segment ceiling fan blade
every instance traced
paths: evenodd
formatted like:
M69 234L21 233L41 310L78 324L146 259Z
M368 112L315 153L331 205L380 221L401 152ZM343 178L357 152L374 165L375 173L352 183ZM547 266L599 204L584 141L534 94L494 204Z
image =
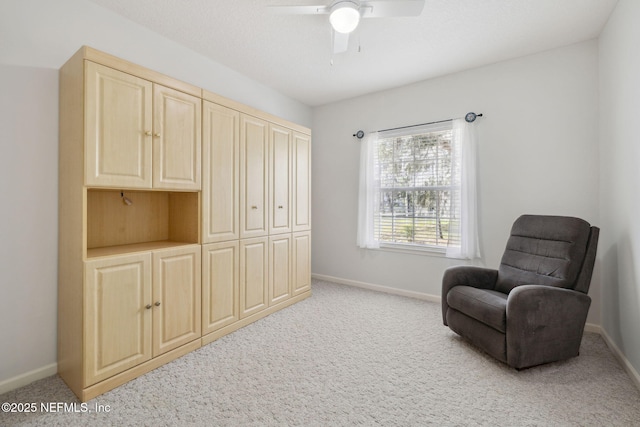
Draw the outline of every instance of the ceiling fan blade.
M289 6L283 5L281 6L267 6L267 10L274 14L289 15L310 15L327 14L330 8L326 5L304 6Z
M333 31L333 53L335 54L344 52L348 50L349 34L347 33L340 33L336 31Z
M372 17L376 18L381 17L393 17L418 16L422 13L425 4L425 0L369 0L361 2L361 6L362 16L367 18Z

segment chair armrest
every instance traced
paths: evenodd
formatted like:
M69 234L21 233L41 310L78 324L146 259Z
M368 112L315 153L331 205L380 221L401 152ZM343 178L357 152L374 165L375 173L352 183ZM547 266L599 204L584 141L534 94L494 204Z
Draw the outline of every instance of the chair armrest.
M577 356L591 300L589 296L583 293L569 289L537 285L522 285L513 289L508 296L506 309L507 327L506 337L507 343L507 357L509 365L519 368L537 365L550 361Z
M498 270L474 266L454 266L446 269L443 276L442 283L442 291L441 295L443 322L447 326L446 315L448 309L447 296L449 290L455 286L461 285L484 289L494 289L498 274Z

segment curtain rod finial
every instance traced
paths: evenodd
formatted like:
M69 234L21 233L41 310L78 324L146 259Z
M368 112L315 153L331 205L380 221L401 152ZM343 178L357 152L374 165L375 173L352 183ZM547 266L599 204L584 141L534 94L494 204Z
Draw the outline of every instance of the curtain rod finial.
M357 139L362 139L364 136L364 132L362 130L358 130L354 135L353 133L353 136L359 138Z
M477 114L473 112L470 112L465 115L465 121L469 123L471 123L475 121L477 117L482 117L483 115L484 114L480 113Z

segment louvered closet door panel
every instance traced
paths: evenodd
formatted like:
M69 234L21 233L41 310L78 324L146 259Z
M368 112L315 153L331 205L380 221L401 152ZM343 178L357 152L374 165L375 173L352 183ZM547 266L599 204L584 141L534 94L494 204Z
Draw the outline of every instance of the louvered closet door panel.
M239 189L240 169L240 155L239 151L240 133L240 115L237 111L206 101L203 107L203 188L202 195L203 243L210 243L239 239L240 209L240 193Z
M85 105L86 109L85 120L85 182L87 186L107 186L129 188L151 188L152 181L152 83L122 72L87 61L85 61Z
M265 121L249 116L241 115L240 144L241 173L240 210L240 238L265 236L268 232L268 134L268 125Z

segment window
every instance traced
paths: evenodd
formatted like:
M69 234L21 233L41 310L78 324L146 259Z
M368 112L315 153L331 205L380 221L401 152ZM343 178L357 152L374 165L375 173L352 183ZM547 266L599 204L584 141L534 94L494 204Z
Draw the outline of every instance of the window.
M383 244L418 245L435 249L440 248L444 249L451 244L459 244L459 229L460 211L459 197L460 189L459 174L451 173L455 164L452 147L452 129L451 122L422 129L409 135L395 136L379 139L374 154L374 169L379 171L378 208L374 218L375 238Z
M475 220L475 156L469 126L463 119L372 134L363 143L361 158L360 199L358 233L358 246L366 248L383 247L446 252L448 256L459 258L472 258L478 255ZM464 155L465 146L469 152Z

